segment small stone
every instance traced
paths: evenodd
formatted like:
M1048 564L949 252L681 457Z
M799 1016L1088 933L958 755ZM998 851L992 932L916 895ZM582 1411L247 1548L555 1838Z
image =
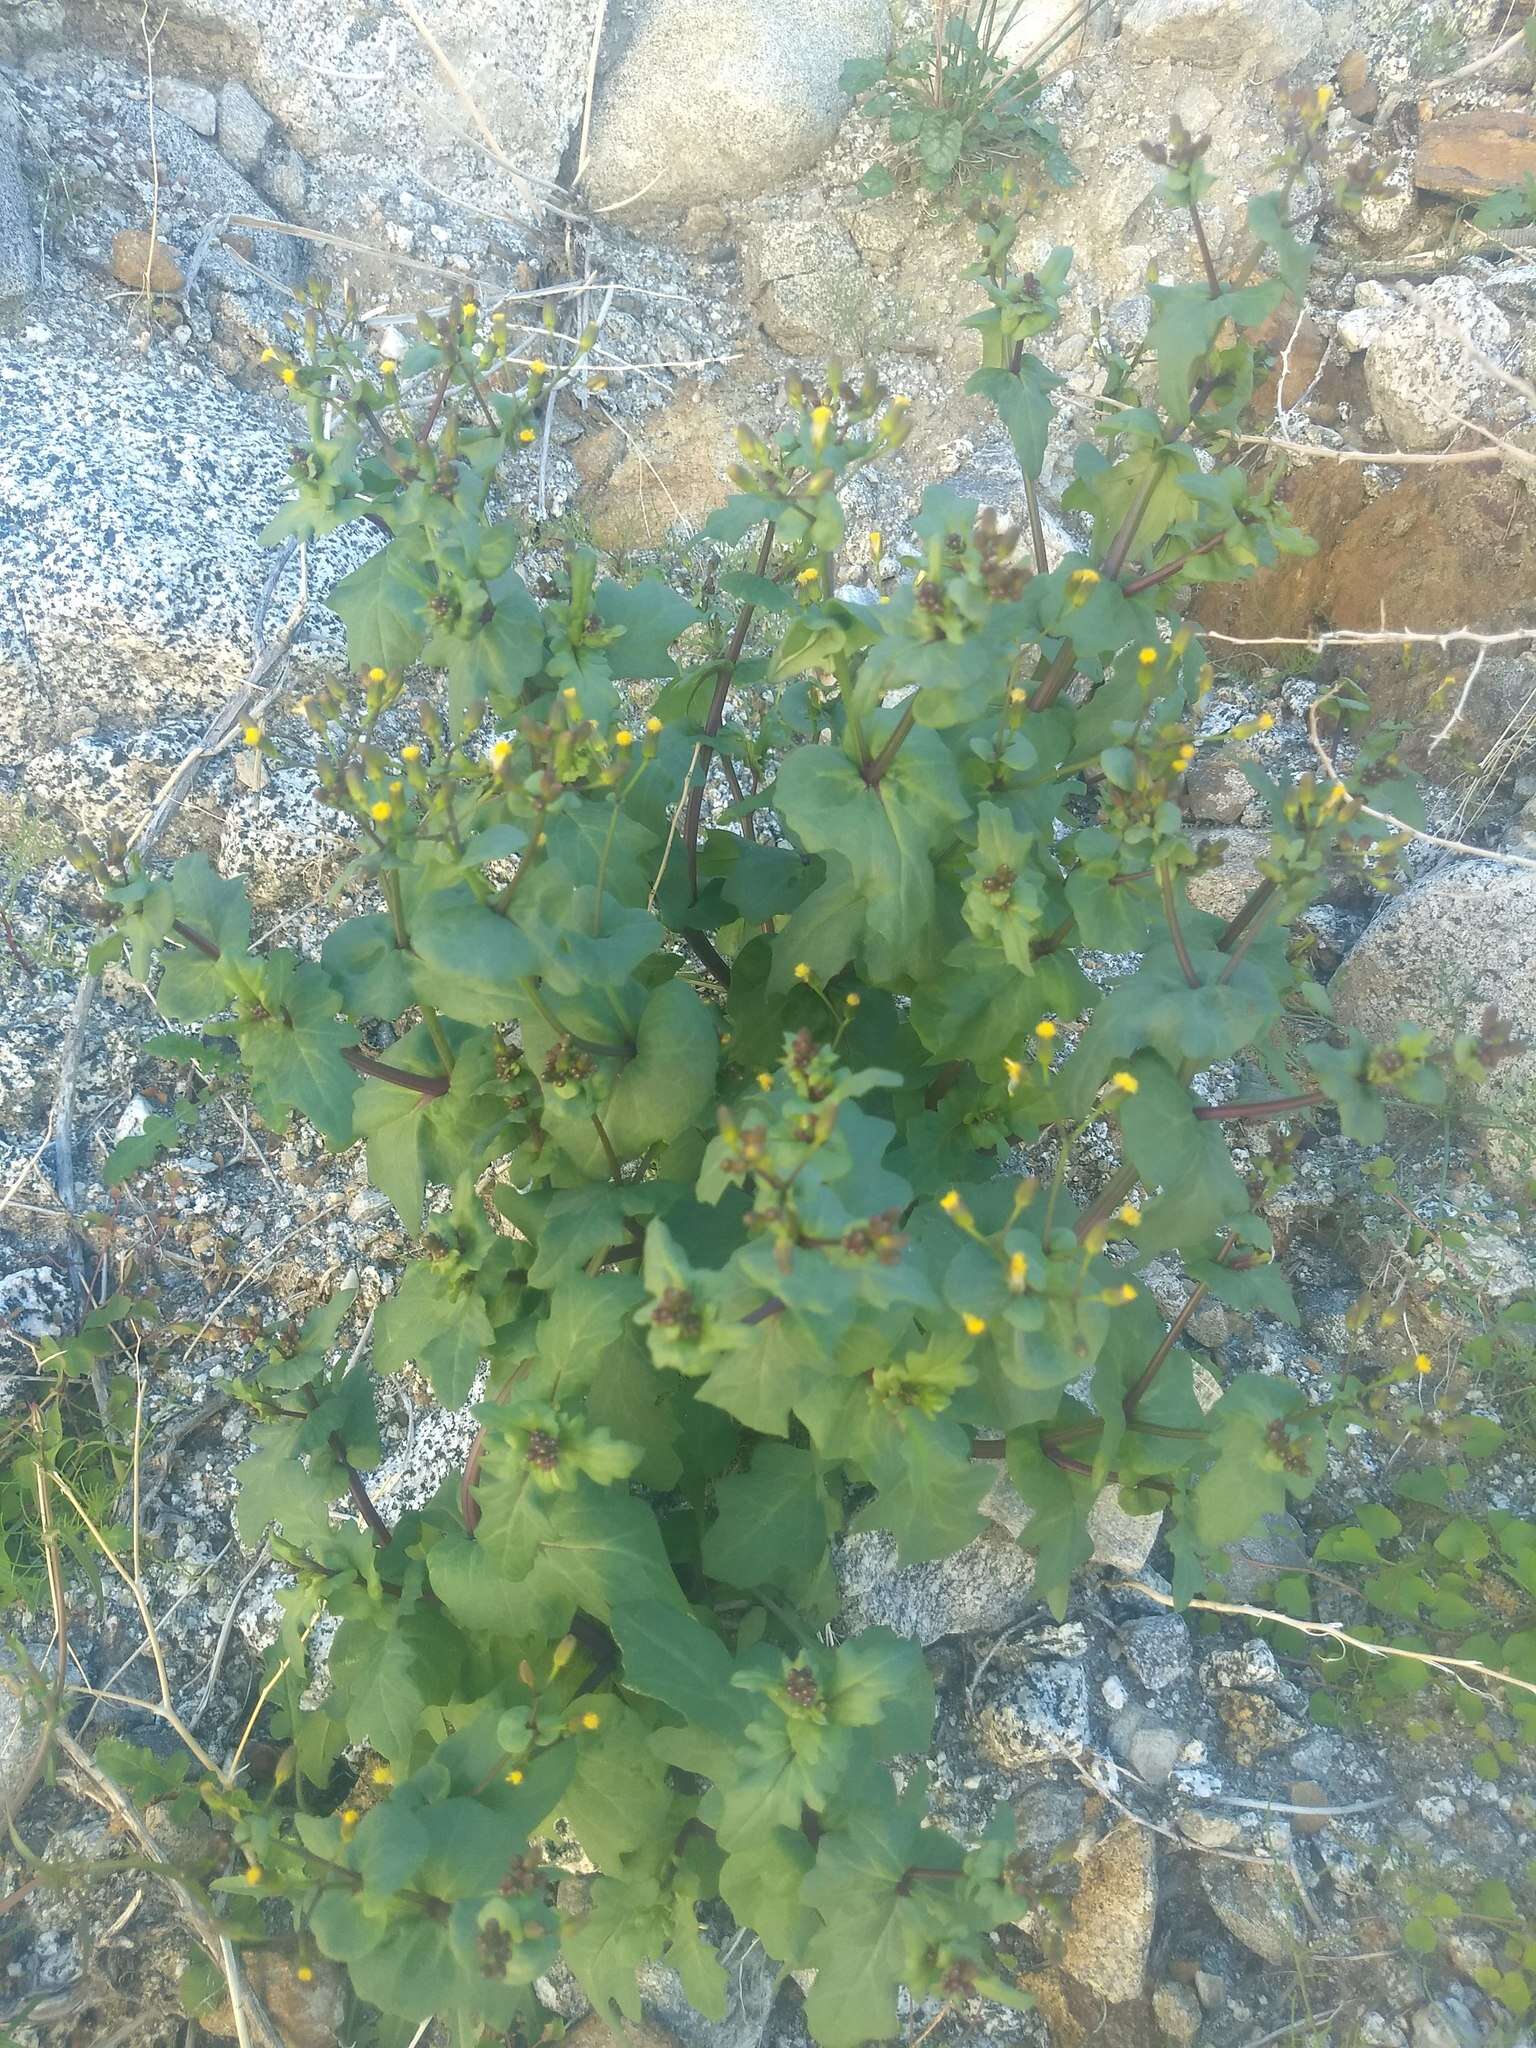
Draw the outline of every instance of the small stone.
M1536 177L1536 115L1511 107L1493 107L1441 116L1420 125L1414 180L1420 190L1458 199L1481 199Z
M1211 1813L1194 1808L1179 1813L1178 1820L1179 1832L1198 1849L1217 1850L1231 1848L1242 1839L1242 1826L1231 1814Z
M1254 1765L1261 1756L1296 1742L1307 1732L1307 1724L1288 1712L1274 1700L1261 1693L1232 1690L1219 1694L1215 1702L1218 1715L1224 1727L1227 1748L1235 1761L1245 1767Z
M1155 1836L1136 1822L1124 1819L1115 1825L1085 1859L1080 1885L1073 1901L1062 1956L1063 1968L1076 1980L1112 2004L1122 2004L1140 1997L1155 1918L1158 1896Z
M218 96L217 138L221 150L227 159L243 172L255 171L274 125L272 117L245 87L237 82L230 82L223 87Z
M1408 2048L1408 2035L1406 2029L1396 2021L1376 2010L1370 2010L1362 2015L1358 2025L1358 2036L1363 2048Z
M1292 71L1323 38L1323 18L1308 0L1133 0L1122 18L1118 48L1133 62L1185 65L1235 78L1276 79Z
M9 96L0 91L0 302L23 297L32 290L37 278L37 246L30 224L28 201L20 173L18 131L20 126L12 111Z
M154 85L154 98L157 105L183 122L200 136L212 139L216 132L218 117L218 102L213 92L195 82L175 77L156 77Z
M1468 2027L1470 2015L1463 2019L1464 2007L1460 2011L1447 1999L1423 2004L1411 2015L1409 2023L1412 2048L1477 2048L1477 2044L1486 2038L1474 2022Z
M1269 1689L1284 1682L1274 1651L1263 1638L1253 1637L1238 1648L1214 1650L1205 1657L1200 1668L1200 1684L1203 1691L1213 1696L1234 1688Z
M1155 1988L1153 1994L1153 2011L1158 2024L1166 2038L1178 2044L1188 2044L1194 2040L1200 2029L1203 2017L1201 2005L1194 1991L1181 1984L1166 1981Z
M301 213L305 207L308 191L308 173L303 159L294 147L280 137L268 144L257 173L257 182L279 207L290 215Z
M1011 1681L1003 1693L980 1710L976 1722L977 1745L988 1759L1006 1771L1015 1771L1065 1755L1078 1754L1089 1741L1090 1729L1087 1679L1081 1664L1061 1662L1032 1665Z
M1360 352L1372 345L1393 317L1390 312L1374 308L1358 306L1340 315L1335 332L1340 344L1352 352Z
M1082 1787L1045 1782L1028 1787L1014 1803L1015 1839L1022 1872L1027 1881L1038 1883L1048 1869L1062 1862L1070 1846L1076 1843L1084 1828L1085 1796Z
M1369 397L1394 445L1410 451L1440 448L1457 432L1463 417L1497 424L1511 408L1511 393L1481 366L1473 350L1512 372L1518 365L1511 323L1496 303L1467 277L1442 277L1419 289L1412 300L1382 331L1364 354Z
M111 251L111 270L118 281L138 291L159 295L169 295L181 290L186 279L177 254L149 231L141 229L123 229L114 236Z
M1128 1746L1128 1761L1132 1770L1148 1785L1159 1789L1167 1785L1181 1758L1182 1738L1176 1730L1160 1726L1148 1726L1140 1729L1131 1736Z
M1326 1809L1329 1804L1328 1792L1313 1780L1299 1779L1292 1782L1289 1788L1289 1802L1299 1806ZM1319 1833L1328 1826L1328 1815L1321 1811L1315 1818L1308 1818L1304 1815L1293 1815L1291 1822L1293 1832L1301 1837Z
M1146 1691L1156 1693L1181 1682L1190 1675L1192 1667L1188 1625L1180 1614L1164 1614L1127 1623L1120 1632L1120 1640L1130 1670Z
M1276 1578L1309 1562L1309 1553L1304 1533L1296 1517L1284 1512L1266 1514L1248 1534L1227 1549L1228 1567L1223 1577L1226 1588L1234 1601L1251 1602Z
M1289 1878L1276 1866L1240 1863L1228 1859L1202 1858L1198 1866L1201 1883L1214 1914L1236 1939L1264 1961L1277 1964L1293 1958L1305 1935Z
M1227 1996L1226 1980L1219 1974L1197 1968L1194 1977L1194 1987L1202 2009L1207 2013L1218 2013L1225 2007Z
M836 220L814 214L807 218L755 221L743 241L743 278L746 295L765 334L791 353L819 347L858 350L864 346L875 307L870 283L852 239Z
M1123 1683L1116 1676L1112 1675L1103 1682L1101 1694L1107 1707L1113 1712L1118 1712L1127 1705L1129 1696Z
M1478 1971L1493 1966L1494 1954L1491 1944L1483 1938L1453 1927L1442 1936L1442 1947L1448 1962L1462 1975L1475 1980Z
M897 1565L895 1544L884 1531L858 1532L837 1545L835 1565L847 1617L857 1627L883 1625L926 1646L948 1635L1004 1630L1038 1605L1032 1560L1003 1529L992 1528L950 1558L908 1566Z

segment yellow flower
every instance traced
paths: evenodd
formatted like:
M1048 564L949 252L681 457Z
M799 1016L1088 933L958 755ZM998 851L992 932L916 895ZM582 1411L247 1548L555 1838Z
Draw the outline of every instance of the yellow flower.
M803 961L796 964L793 971L795 980L808 984L812 978L812 970L809 964Z
M409 765L413 765L421 760L423 750L419 744L409 744L402 749L401 757L403 762Z
M281 381L290 386L296 382L297 373L293 366L287 365L279 372Z
M306 1984L313 1981L314 1973L312 1968L307 1965L299 1965L295 1973L298 1981Z
M1316 90L1316 100L1319 111L1325 111L1330 104L1334 95L1333 88L1330 84L1325 83L1318 86Z
M762 1092L770 1092L774 1084L774 1077L770 1072L762 1071L756 1077L757 1085Z
M967 1334L973 1336L978 1336L986 1331L987 1325L986 1319L971 1312L963 1312L962 1317L963 1326Z
M1011 1292L1020 1293L1024 1290L1028 1273L1028 1261L1026 1255L1017 1251L1010 1255L1008 1268L1007 1283Z
M393 1786L395 1782L395 1776L391 1767L385 1763L373 1768L371 1775L371 1781L376 1785L386 1787Z
M1267 731L1273 728L1275 721L1273 713L1266 711L1259 715L1256 721L1257 728L1262 731Z
M883 535L879 529L871 529L868 539L871 558L878 565L883 553Z
M569 703L574 704L578 702L578 692L575 686L565 686L561 693L564 700Z
M621 728L614 734L614 741L616 746L622 749L633 747L635 737L632 731L626 728Z
M261 728L253 724L245 726L242 735L243 744L248 747L253 748L260 745L262 738Z
M1413 1362L1415 1371L1421 1375L1426 1375L1433 1370L1433 1361L1427 1354L1420 1352L1415 1357Z
M1120 1287L1114 1291L1113 1298L1122 1303L1129 1303L1137 1298L1137 1290L1131 1283L1122 1283Z
M861 998L857 992L849 992L844 998L845 1006L850 1009L857 1009L861 1003Z
M962 1198L957 1190L951 1189L940 1198L939 1205L941 1209L945 1214L953 1216L961 1212L964 1206Z
M379 799L370 806L370 816L375 822L382 823L388 822L393 814L393 806L387 799Z
M1160 658L1160 650L1153 646L1146 646L1139 651L1138 661L1142 667L1149 668L1157 665Z
M1139 1091L1139 1083L1136 1076L1123 1069L1112 1074L1110 1078L1110 1085L1119 1091L1132 1096Z
M1008 703L1015 705L1027 704L1029 696L1028 691L1016 686L1009 689L1008 694Z
M1004 1055L1003 1064L1010 1092L1014 1092L1023 1080L1025 1070L1021 1062Z
M506 739L499 739L491 746L489 759L493 768L498 769L505 764L513 752L513 743Z
M478 313L479 309L475 301L471 300L463 303L461 310L464 318L472 318Z
M355 1807L349 1807L341 1811L339 1818L343 1828L355 1828L361 1819L361 1811Z
M912 402L909 396L902 394L896 394L891 398L890 403L893 408L905 408L910 406Z
M523 444L531 444L536 438L535 430L530 426L526 426L519 430L518 439Z
M383 682L387 677L387 672L381 666L375 665L367 669L367 680L374 683Z
M524 1779L524 1772L518 1768L514 1768L505 1773L505 1782L514 1787L521 1784Z
M645 729L647 734L654 737L663 731L663 722L657 717L653 715L646 720Z
M398 364L394 358L386 357L381 359L378 366L380 374L385 377L393 376L397 372Z
M264 365L276 360L277 351L269 346L260 351L259 362Z
M818 567L811 565L798 572L795 578L797 585L804 587L819 581L820 572Z
M1050 1041L1058 1035L1058 1025L1048 1017L1040 1020L1034 1028L1034 1035L1041 1040Z
M1127 1226L1134 1228L1142 1222L1142 1212L1139 1206L1134 1203L1126 1202L1117 1212L1118 1219Z
M589 1732L597 1730L601 1725L601 1717L596 1711L588 1710L580 1716L580 1724L583 1729Z
M544 360L536 358L530 362L529 369L531 375L541 377L549 373L549 365Z
M263 1867L258 1863L251 1863L245 1871L245 1882L250 1886L257 1886L263 1881L264 1875Z

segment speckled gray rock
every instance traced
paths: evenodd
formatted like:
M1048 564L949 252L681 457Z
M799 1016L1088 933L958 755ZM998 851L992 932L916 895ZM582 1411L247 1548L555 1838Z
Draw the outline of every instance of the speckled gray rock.
M1282 1512L1266 1514L1251 1532L1227 1549L1228 1566L1222 1577L1227 1591L1235 1601L1251 1602L1285 1570L1306 1566L1310 1557L1303 1529L1294 1516Z
M1094 1545L1091 1562L1130 1573L1138 1572L1145 1564L1161 1530L1161 1514L1131 1516L1120 1507L1117 1487L1107 1487L1099 1494L1088 1517L1088 1533ZM1028 1542L1026 1532L1033 1512L1004 1472L981 1503L981 1512L1018 1540Z
M814 217L753 221L743 241L744 288L755 317L768 337L790 352L866 352L875 302L871 283L848 232L833 219Z
M257 543L262 527L286 496L291 415L279 403L256 398L156 351L115 361L76 355L56 337L46 345L0 342L0 507L25 508L26 518L0 519L0 585L9 595L0 613L0 720L30 741L29 796L48 799L44 758L49 747L87 745L94 734L166 729L178 714L200 720L223 700L251 663L253 609L274 557ZM311 573L319 590L370 548L358 535L343 535L311 552ZM88 780L110 789L118 747L106 736ZM167 735L168 766L196 734ZM273 623L279 623L292 599L291 585L276 598ZM339 649L321 632L316 653Z
M1497 1065L1477 1087L1461 1090L1461 1100L1478 1132L1484 1156L1497 1176L1517 1184L1529 1166L1536 1123L1536 950L1530 938L1536 923L1536 874L1468 859L1438 867L1389 905L1373 921L1330 984L1337 1019L1381 1040L1393 1037L1407 1024L1445 1035L1476 1028L1486 1008L1495 1007L1525 1049Z
M992 1528L948 1559L899 1567L894 1542L884 1531L853 1534L837 1546L835 1564L846 1617L854 1627L883 1625L925 1646L948 1635L1005 1629L1036 1606L1033 1562L1004 1531Z
M256 168L274 125L272 116L244 85L231 81L218 94L217 139L223 154L242 171L251 172Z
M625 223L706 201L751 197L772 189L813 162L831 140L848 104L838 78L846 58L884 54L891 21L886 0L739 0L727 9L714 0L646 0L627 42L611 57L594 106L585 189L594 205L622 208L617 217ZM623 40L610 29L611 45Z
M206 87L184 78L166 76L155 79L154 96L157 105L174 115L201 137L211 139L215 136L218 123L219 103L215 94Z
M1121 20L1120 51L1134 62L1183 64L1237 78L1274 79L1294 70L1324 38L1324 19L1308 0L1133 0Z
M1084 1860L1080 1885L1073 1901L1061 1959L1068 1974L1111 2004L1123 2004L1140 1996L1156 1913L1158 1896L1155 1836L1136 1821L1123 1820L1114 1825Z
M1121 1630L1121 1642L1127 1665L1139 1684L1148 1692L1159 1692L1179 1683L1190 1675L1192 1664L1188 1625L1179 1614L1165 1614L1132 1621Z
M0 1686L0 1815L13 1816L15 1802L24 1790L35 1760L42 1733L38 1723L38 1712L33 1703L12 1693L8 1686ZM10 1653L0 1652L0 1664L9 1672L17 1668Z
M1266 1962L1279 1964L1293 1958L1305 1935L1291 1883L1282 1866L1242 1863L1225 1858L1203 1856L1196 1859L1200 1881L1215 1915L1236 1939Z
M1457 432L1461 418L1496 424L1514 418L1519 399L1480 364L1474 351L1512 372L1520 366L1512 325L1500 308L1467 278L1443 277L1417 290L1407 306L1382 328L1364 354L1367 392L1393 444L1408 450L1440 448Z
M976 1715L977 1747L1002 1770L1017 1771L1067 1755L1077 1755L1091 1738L1087 1678L1082 1663L1073 1661L1040 1661L1011 1677Z
M18 127L13 106L4 86L0 83L0 303L26 295L34 286L37 275L37 253L30 222L28 202L21 178L18 151Z

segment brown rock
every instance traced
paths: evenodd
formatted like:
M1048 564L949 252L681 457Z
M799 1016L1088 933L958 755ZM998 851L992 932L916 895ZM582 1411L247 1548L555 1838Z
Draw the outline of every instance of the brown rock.
M111 252L111 271L118 281L137 290L160 295L172 294L180 290L186 280L179 259L172 249L146 229L123 229L114 236Z
M1019 1988L1031 1994L1045 2023L1052 2048L1084 2048L1090 2041L1098 2048L1112 2042L1114 2048L1164 2048L1165 2038L1146 1999L1115 2007L1112 2016L1107 2015L1103 1997L1081 1985L1057 1967L1028 1973L1019 1978Z
M1482 198L1536 176L1536 115L1513 108L1487 108L1431 119L1421 126L1414 177L1419 190L1461 198Z
M1380 97L1379 89L1370 73L1368 58L1357 48L1341 60L1336 73L1339 92L1349 112L1358 119L1369 121L1373 119L1378 109Z
M1149 1829L1127 1819L1113 1827L1088 1855L1073 1903L1061 1961L1068 1975L1110 2003L1122 2005L1141 1996L1158 1897L1155 1840Z
M247 1982L266 2010L286 2048L332 2048L342 2037L346 2012L346 1977L340 1966L317 1957L305 1965L312 1974L304 1981L297 1976L298 1962L290 1952L273 1949L253 1949L240 1958ZM212 2012L198 2014L198 2025L217 2039L235 2039L237 2030L227 1996Z
M678 2048L677 2036L650 2023L637 2024L621 2020L616 2027L592 2012L564 2035L565 2048Z
M598 473L610 448L617 459L587 506L594 542L603 549L654 548L672 531L694 531L729 494L724 472L737 458L734 432L742 403L723 382L713 387L682 384L673 403L632 426L620 449L616 442L582 457L585 441L574 444L575 460L588 460Z

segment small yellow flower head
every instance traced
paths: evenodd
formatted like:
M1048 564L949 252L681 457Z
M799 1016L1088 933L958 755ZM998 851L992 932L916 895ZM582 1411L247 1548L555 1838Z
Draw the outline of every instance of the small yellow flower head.
M264 365L276 360L277 351L269 346L262 349L259 358L259 362Z
M961 1212L964 1206L962 1198L957 1190L951 1189L940 1198L939 1205L942 1211L947 1215L954 1216Z
M988 1327L986 1319L968 1311L962 1314L962 1324L967 1334L974 1337L983 1334Z
M604 392L608 387L608 379L604 376L594 376L588 379L588 387L595 392Z
M376 823L386 823L393 815L393 806L387 799L379 799L370 806L370 816Z
M1329 84L1325 83L1319 85L1316 90L1316 101L1319 111L1325 111L1331 103L1334 93L1333 87Z
M587 1710L580 1718L580 1725L584 1730L591 1732L601 1728L601 1717L599 1713L593 1710Z
M251 1863L245 1871L245 1881L248 1885L253 1887L262 1883L264 1876L263 1867L258 1863Z
M1024 1079L1025 1070L1022 1062L1004 1055L1003 1064L1010 1093L1015 1092Z
M1131 1283L1122 1283L1120 1287L1114 1291L1114 1298L1123 1304L1129 1303L1137 1298L1137 1289Z
M795 980L808 984L812 979L812 970L809 964L803 961L796 964L793 971Z
M291 386L297 381L297 372L293 366L286 364L279 373L280 379L285 385Z
M574 704L578 703L578 692L575 686L565 686L562 691L562 697L567 703Z
M883 555L883 536L880 530L872 529L869 535L869 547L872 561L878 565Z
M1150 669L1158 664L1160 657L1160 650L1153 646L1145 646L1139 651L1138 662L1144 668Z
M298 1981L306 1984L313 1981L314 1973L311 1966L300 1964L296 1970L295 1974Z
M845 1006L850 1009L857 1009L861 1004L861 996L856 992L850 992L844 998Z
M1142 1212L1139 1206L1134 1203L1126 1202L1117 1212L1118 1220L1127 1226L1133 1228L1139 1226L1142 1221Z
M820 572L818 567L811 565L798 572L795 578L797 585L804 587L815 583L819 580Z
M530 426L526 426L519 430L518 441L524 444L531 444L536 438L535 430Z
M1043 1041L1053 1040L1058 1034L1058 1026L1054 1021L1048 1018L1042 1018L1034 1028L1034 1035Z
M660 734L663 729L663 723L660 718L653 715L646 720L645 730L648 735L654 737Z
M507 761L513 753L513 743L506 739L499 739L491 746L489 758L493 769L500 769Z
M1068 579L1068 590L1081 593L1088 591L1101 580L1099 572L1089 567L1081 567L1071 572Z
M382 666L374 665L367 670L367 680L375 684L384 682L387 678L387 672Z
M478 305L472 299L463 303L461 310L463 317L467 319L475 317L479 310Z
M361 1818L361 1811L355 1807L349 1807L342 1810L339 1817L343 1828L356 1828Z
M620 728L614 735L614 744L621 749L628 749L634 745L635 737L634 733L626 728Z
M386 357L381 359L378 366L380 374L386 378L394 376L398 369L397 360L391 357Z
M412 743L402 749L401 758L406 765L413 765L421 760L423 751L420 745Z
M524 1772L519 1768L514 1767L505 1774L505 1782L514 1787L521 1784L524 1780Z
M261 744L262 734L260 727L250 723L243 729L242 738L243 744L251 749Z
M890 403L893 408L909 408L912 402L907 394L896 394L891 398Z
M1007 1283L1010 1291L1016 1294L1023 1292L1028 1276L1028 1260L1024 1253L1016 1251L1010 1257L1008 1266Z
M375 1786L388 1787L395 1785L395 1775L391 1767L385 1763L375 1767L371 1773L371 1781Z
M1433 1370L1433 1362L1428 1354L1421 1352L1415 1356L1413 1363L1415 1371L1421 1375L1426 1375Z
M770 1072L762 1071L756 1077L757 1085L762 1092L770 1092L774 1084L774 1077Z
M1110 1084L1114 1089L1129 1095L1134 1095L1140 1089L1137 1077L1124 1069L1111 1074Z
M1259 715L1256 721L1257 728L1262 731L1271 730L1275 724L1275 719L1272 712L1266 711Z
M530 362L529 369L531 375L541 377L549 374L549 365L543 359L535 358Z
M1008 702L1014 706L1027 704L1029 696L1028 690L1015 686L1008 691Z

